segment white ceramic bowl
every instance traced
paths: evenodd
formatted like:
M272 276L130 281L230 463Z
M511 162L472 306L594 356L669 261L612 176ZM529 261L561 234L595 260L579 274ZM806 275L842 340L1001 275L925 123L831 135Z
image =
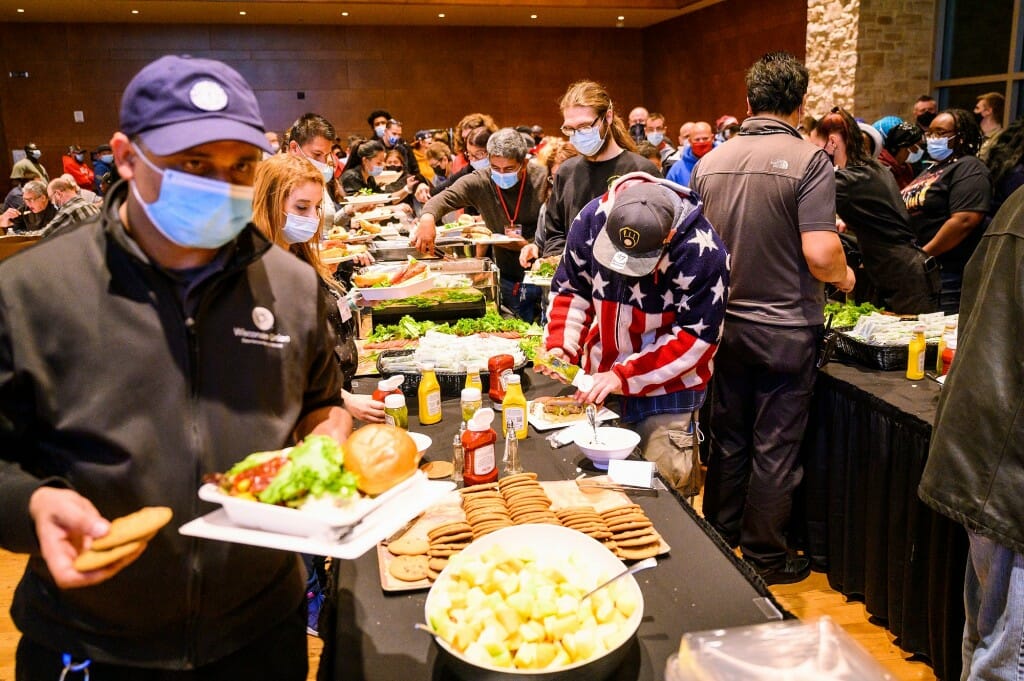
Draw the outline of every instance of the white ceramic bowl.
M432 438L424 434L410 431L408 435L413 439L416 444L419 455L422 457L423 455L432 444Z
M602 426L598 428L598 438L595 444L593 431L589 424L582 424L574 427L574 434L573 441L588 458L594 463L595 467L603 470L608 468L608 461L613 460L625 459L630 455L639 443L641 438L637 432L628 429L608 426Z
M635 578L630 574L618 580L636 598L637 606L624 625L621 644L604 654L560 668L532 670L480 665L468 659L439 637L434 637L444 656L448 658L448 665L458 678L468 681L561 681L606 679L617 669L630 650L630 644L643 618L643 595ZM572 555L601 574L613 575L625 569L625 565L604 545L582 533L565 527L542 524L527 524L500 529L474 541L460 553L465 557L480 555L498 544L510 552L529 547L538 553L557 551L566 556ZM450 577L445 568L441 573L426 598L424 613L428 623L435 595L443 592Z

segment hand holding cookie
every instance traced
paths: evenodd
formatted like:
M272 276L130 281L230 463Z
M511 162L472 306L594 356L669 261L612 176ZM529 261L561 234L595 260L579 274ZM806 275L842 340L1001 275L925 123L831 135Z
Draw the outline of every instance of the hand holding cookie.
M158 515L167 518L157 525L155 515L145 518L145 526L132 521L135 526L118 529L116 535L114 525L104 520L91 502L72 490L41 486L30 498L29 511L34 521L42 557L59 588L75 588L97 584L111 578L138 558L155 532L170 520L170 508ZM109 547L104 554L94 548L96 541ZM112 537L105 542L99 538ZM124 529L132 530L124 534Z

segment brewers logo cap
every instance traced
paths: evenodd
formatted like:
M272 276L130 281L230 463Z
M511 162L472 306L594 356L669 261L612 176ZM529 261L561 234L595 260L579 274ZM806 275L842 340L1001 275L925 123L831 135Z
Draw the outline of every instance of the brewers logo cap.
M617 193L603 230L597 236L594 243L594 256L599 263L611 270L635 277L644 276L651 273L656 266L666 246L666 240L682 211L682 200L672 189L653 182L645 182L632 185Z
M149 150L158 155L169 155L200 144L227 140L247 143L269 152L270 148L264 134L264 125L254 93L243 77L231 67L219 61L176 56L165 56L145 66L131 81L122 96L120 115L120 130L129 137L138 136Z

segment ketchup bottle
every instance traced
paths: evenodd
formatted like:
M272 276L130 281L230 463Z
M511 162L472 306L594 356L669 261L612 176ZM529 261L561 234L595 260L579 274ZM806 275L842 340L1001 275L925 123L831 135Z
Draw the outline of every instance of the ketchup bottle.
M505 385L508 374L513 372L515 364L515 360L513 356L509 354L500 354L489 358L488 362L489 382L489 389L488 393L493 403L495 408L500 410L505 394Z
M399 374L378 382L377 387L372 394L372 399L379 402L383 402L388 394L402 394L400 386L404 380L404 376Z
M497 434L491 426L495 412L489 408L484 408L477 411L468 424L467 429L462 435L462 440L464 467L463 479L466 486L495 482L498 478L499 473L496 462L495 444L497 440Z

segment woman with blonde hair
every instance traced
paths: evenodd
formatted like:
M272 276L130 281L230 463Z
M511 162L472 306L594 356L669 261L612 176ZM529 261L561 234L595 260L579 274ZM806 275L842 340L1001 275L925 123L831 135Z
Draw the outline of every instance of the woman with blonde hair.
M319 276L321 284L321 294L331 296L328 319L337 336L337 353L339 364L344 375L346 388L343 392L346 409L355 417L366 422L383 422L383 404L364 395L357 395L350 392L352 378L358 363L358 353L355 345L356 329L355 322L347 305L346 288L334 275L332 268L319 260L318 235L321 227L324 179L320 171L306 160L294 155L278 154L260 163L256 171L253 206L253 222L274 244L289 251L312 266Z
M485 128L492 134L499 129L493 118L489 114L479 113L471 113L464 116L456 126L453 137L455 156L453 161L451 173L454 173L469 165L472 159L468 158L467 138L471 132L478 128Z

